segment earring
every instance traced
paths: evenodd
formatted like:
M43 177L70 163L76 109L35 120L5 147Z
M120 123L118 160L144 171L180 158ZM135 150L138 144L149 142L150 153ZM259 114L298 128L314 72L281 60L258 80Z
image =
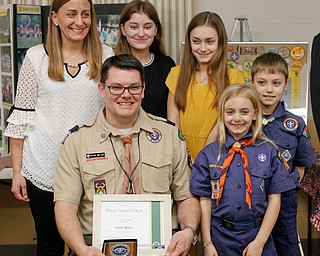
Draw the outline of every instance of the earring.
M56 23L53 24L57 27L59 25Z

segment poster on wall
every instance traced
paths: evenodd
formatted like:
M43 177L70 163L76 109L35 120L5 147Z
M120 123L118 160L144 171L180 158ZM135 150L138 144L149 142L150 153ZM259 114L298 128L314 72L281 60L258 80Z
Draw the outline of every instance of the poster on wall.
M243 75L246 83L251 83L251 70L252 64L256 57L266 52L274 52L280 54L285 59L288 64L289 71L288 88L286 94L283 96L287 109L297 115L301 116L306 122L307 116L308 78L307 53L308 53L308 42L228 42L228 64L229 68L235 68L243 72Z

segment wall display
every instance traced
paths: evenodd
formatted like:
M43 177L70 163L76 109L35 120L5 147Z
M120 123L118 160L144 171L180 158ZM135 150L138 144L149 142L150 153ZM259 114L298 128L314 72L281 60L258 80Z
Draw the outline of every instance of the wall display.
M96 4L95 6L94 4L96 14L97 24L97 28L101 42L113 48L114 48L117 42L119 33L118 29L119 19L121 13L125 5L126 4Z
M308 42L228 42L228 66L231 68L235 68L242 71L244 78L247 83L251 83L251 69L254 59L263 53L272 51L279 54L287 61L289 69L289 75L288 88L286 94L283 96L287 109L293 113L302 117L306 123L307 122L308 82L308 67L307 62L308 46Z
M0 150L8 152L9 147L7 138L4 137L3 134L7 124L6 119L8 118L10 109L13 106L18 76L23 59L27 49L35 45L42 43L42 23L41 6L27 5L21 5L11 4L13 5L0 6L0 55L1 59L0 74L1 79L0 110L1 114L0 127Z
M13 43L12 26L12 5L5 5L0 7L0 55L1 59L0 72L1 85L0 98L0 151L8 151L8 144L6 139L3 135L3 132L6 126L6 120L9 113L9 110L13 103L14 99L14 89L13 82L14 84L13 69L14 65L13 61L13 48L12 41Z

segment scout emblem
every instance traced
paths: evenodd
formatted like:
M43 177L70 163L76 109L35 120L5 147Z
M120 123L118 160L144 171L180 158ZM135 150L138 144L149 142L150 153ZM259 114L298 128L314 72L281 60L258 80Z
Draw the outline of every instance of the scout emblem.
M154 128L152 128L153 132L147 132L146 135L147 139L151 142L156 143L160 142L161 138L162 140L162 135L160 131L158 129Z
M214 199L218 199L220 191L220 181L218 180L211 180L212 193L211 198Z
M94 186L95 194L107 194L106 186L106 182L105 179L102 179L98 180L94 180Z
M285 150L281 155L285 161L289 161L291 159L291 155L289 151L290 150Z
M297 129L298 127L298 121L296 119L292 118L288 118L284 120L283 125L285 129L289 131L293 131Z
M267 157L265 154L259 154L258 156L258 160L262 163L266 161Z

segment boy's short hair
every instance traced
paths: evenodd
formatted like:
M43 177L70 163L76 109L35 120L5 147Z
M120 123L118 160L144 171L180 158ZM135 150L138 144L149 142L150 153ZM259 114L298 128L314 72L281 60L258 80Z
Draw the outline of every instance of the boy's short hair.
M254 77L256 73L265 72L269 74L271 74L280 73L284 75L286 80L288 79L288 65L284 58L280 55L276 53L271 52L267 52L257 57L254 61L251 70L251 77L253 82L254 78Z

